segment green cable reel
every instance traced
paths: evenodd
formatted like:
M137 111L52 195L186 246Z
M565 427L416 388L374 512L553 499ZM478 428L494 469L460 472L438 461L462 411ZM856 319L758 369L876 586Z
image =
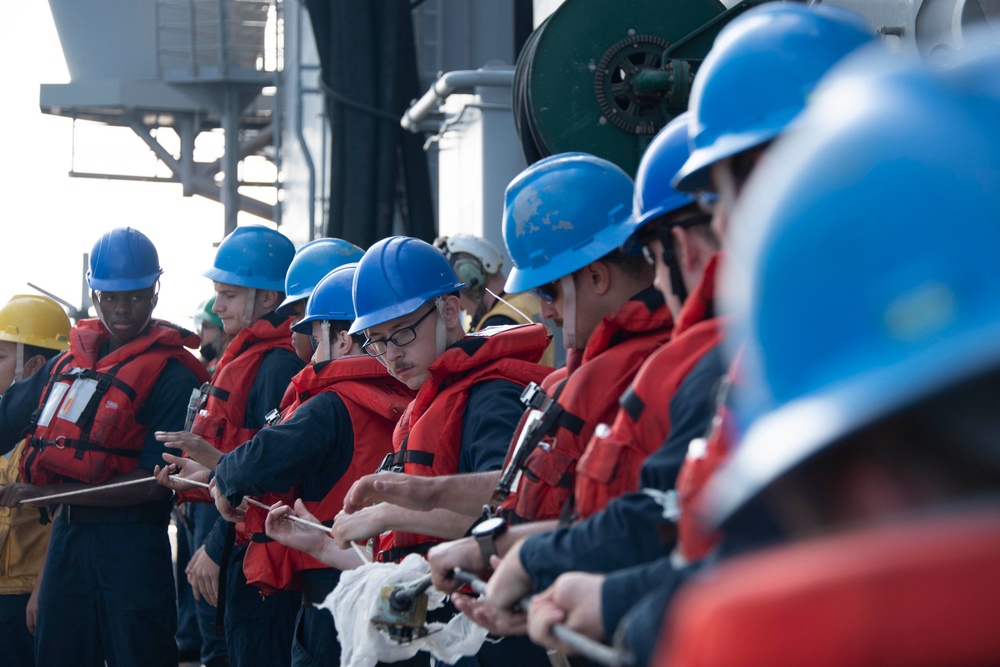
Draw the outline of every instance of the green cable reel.
M733 17L763 0L747 0L728 10L717 0L567 0L528 37L516 64L513 91L513 112L524 155L529 165L551 154L580 151L603 157L634 175L642 152L659 129L686 108L693 72L707 53L718 31Z

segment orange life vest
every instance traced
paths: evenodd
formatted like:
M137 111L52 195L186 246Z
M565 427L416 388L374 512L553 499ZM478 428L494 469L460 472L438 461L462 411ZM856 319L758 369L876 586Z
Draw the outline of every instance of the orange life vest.
M882 524L768 549L718 564L681 590L669 610L652 664L656 667L800 667L914 667L930 665L973 666L1000 664L1000 577L996 571L1000 556L1000 509L993 507L933 513L921 518Z
M576 479L576 466L598 424L612 422L618 409L618 399L629 385L638 369L651 353L669 340L673 323L669 310L658 292L650 286L601 320L588 340L579 366L569 373L561 389L551 381L543 387L551 397L559 390L558 404L577 419L562 419L554 434L545 439L528 457L516 491L501 504L501 511L511 523L558 518L572 495Z
M372 472L392 450L392 438L394 427L413 396L413 392L389 375L384 366L376 359L366 355L339 359L307 367L293 378L294 400L282 415L282 421L288 421L300 406L320 393L333 392L340 398L348 411L354 436L353 455L349 467L321 501L305 501L306 508L321 521L331 521L342 508L345 495L353 483L362 476ZM248 582L266 591L285 590L301 587L301 571L328 567L310 556L272 541L250 541L244 562L244 572ZM267 511L252 505L247 510L245 524L248 533L263 533ZM265 494L259 499L269 505L280 499L289 504L299 495L299 488L294 488L287 494Z
M541 382L552 369L538 364L549 343L549 336L544 324L532 324L490 328L467 336L447 349L428 369L428 377L398 423L393 436L394 457L390 464L408 474L430 477L457 474L461 449L463 415L469 391L475 384L495 380L507 380L523 387L532 382ZM425 550L431 544L443 541L437 538L398 531L393 531L376 539L375 552L380 561L398 561L409 553Z
M94 484L137 469L148 427L137 422L136 417L168 361L176 358L202 381L208 377L201 364L185 347L197 348L200 340L195 334L165 322L152 320L148 331L103 357L97 356L110 339L110 333L98 319L80 321L70 332L70 349L58 358L32 421L35 427L21 460L21 475L27 482L38 485L75 481Z
M721 324L714 312L715 279L718 263L716 254L709 262L698 286L688 297L680 314L669 343L655 351L637 372L631 385L621 396L620 405L610 430L595 432L578 464L574 496L577 515L584 519L600 510L613 498L638 489L640 469L645 459L663 444L670 432L670 402L688 374L708 352L717 346L721 337Z
M265 355L272 350L281 349L295 353L291 341L291 318L280 318L272 313L257 320L249 327L244 327L234 338L217 364L208 390L205 404L195 417L191 432L204 438L224 453L231 452L246 441L251 439L258 429L245 427L247 403L251 389Z
M677 486L678 500L681 512L678 522L678 536L676 554L684 562L693 563L705 558L718 542L719 534L702 519L699 512L703 497L702 493L709 481L728 458L736 437L733 414L726 403L726 396L733 383L738 387L740 380L740 355L738 351L731 365L713 419L711 431L703 445L693 443L678 474Z

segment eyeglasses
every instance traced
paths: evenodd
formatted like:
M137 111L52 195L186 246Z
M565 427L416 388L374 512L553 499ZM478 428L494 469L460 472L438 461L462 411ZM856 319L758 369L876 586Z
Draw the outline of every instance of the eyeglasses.
M695 192L694 197L699 208L705 213L710 215L714 214L719 198L718 192L716 192L705 190Z
M388 350L387 344L390 342L397 347L403 347L413 342L417 336L416 329L426 318L438 309L433 305L431 309L422 316L411 326L398 330L385 339L367 340L363 343L363 349L369 356L378 357L385 355Z
M558 296L558 281L554 281L535 288L531 290L539 299L551 304L555 301Z

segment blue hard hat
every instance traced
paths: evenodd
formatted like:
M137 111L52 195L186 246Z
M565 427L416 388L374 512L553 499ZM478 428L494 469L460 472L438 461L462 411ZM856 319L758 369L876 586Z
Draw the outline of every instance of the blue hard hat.
M608 161L588 154L570 153L550 157L527 168L510 183L506 190L503 226L503 235L513 266L504 289L510 293L525 291L568 275L618 248L632 232L626 223L630 215L633 187L632 179L620 168Z
M355 318L353 298L353 283L358 264L354 262L341 265L334 269L321 279L308 298L303 319L292 327L293 331L308 335L312 330L312 321L345 321L352 322Z
M684 191L695 191L708 185L710 165L761 145L777 137L802 110L817 83L828 70L845 55L874 40L874 33L861 17L844 9L823 5L810 6L775 2L751 9L735 19L719 33L712 48L699 69L692 86L689 106L692 116L689 132L691 155L673 181L675 187Z
M163 271L159 264L158 254L151 240L141 232L130 227L114 229L104 234L94 245L89 258L89 269L86 275L88 286L94 291L117 291L121 292L145 289L154 285Z
M1000 132L995 105L969 104L975 92L959 90L918 64L894 62L889 56L873 52L858 55L833 72L792 132L776 143L743 194L722 288L723 307L737 322L730 343L744 343L739 367L745 380L735 407L738 426L746 431L730 463L710 486L711 514L717 522L726 519L769 484L808 459L874 423L1000 365L1000 218Z
M369 248L358 263L353 286L353 294L356 318L350 330L352 334L414 312L430 299L462 289L465 285L459 282L451 265L441 252L428 243L415 238L396 236L380 240Z
M633 233L652 220L695 203L694 199L687 194L676 190L670 185L670 181L689 156L688 139L689 111L676 117L657 134L642 156L637 172L634 191L632 215L627 224Z
M360 260L364 251L355 245L341 239L323 238L306 243L297 250L287 271L284 290L286 298L275 311L282 316L291 316L290 308L291 304L308 298L320 280L336 267Z
M284 292L286 274L295 252L293 243L282 234L267 227L254 225L239 227L223 239L217 250L212 268L202 274L215 282L244 287Z

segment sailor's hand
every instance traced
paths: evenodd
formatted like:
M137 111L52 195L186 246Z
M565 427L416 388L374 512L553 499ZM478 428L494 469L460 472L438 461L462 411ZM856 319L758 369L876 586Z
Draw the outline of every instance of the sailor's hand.
M169 447L181 449L190 457L210 470L215 469L222 455L221 451L216 448L203 438L186 431L172 432L156 431L155 438Z
M34 635L37 621L38 611L38 598L40 586L37 580L30 595L26 608L26 625L30 633Z
M339 548L344 549L350 548L350 542L362 542L383 533L386 529L383 517L384 509L388 505L382 504L363 509L351 514L341 511L334 520L333 535Z
M265 522L265 531L268 536L286 546L307 553L312 554L320 552L328 540L329 534L325 535L317 530L286 519L290 516L296 516L319 524L318 519L307 511L301 499L297 499L293 508L280 501L271 506Z
M163 459L168 465L154 467L154 473L158 484L176 491L189 490L197 486L185 483L184 480L191 480L204 483L209 481L210 471L206 467L191 459L175 456L168 453L163 453Z
M235 523L245 520L247 503L245 501L238 507L233 507L229 501L218 489L214 479L210 482L210 491L214 500L217 509L222 517L228 522Z
M452 578L451 573L457 568L476 574L483 574L487 568L483 562L481 552L478 545L472 537L467 537L434 546L428 553L427 559L430 564L433 584L436 589L446 594L450 594L462 587L462 583Z
M192 556L185 570L196 601L204 598L211 606L218 606L218 593L220 566L213 561L207 554L203 545Z
M375 504L384 502L419 511L427 511L435 508L435 486L432 478L414 476L401 473L384 472L364 476L355 482L345 497L344 510L350 514Z
M496 616L506 623L513 626L520 622L524 622L524 613L519 606L521 599L533 591L532 583L520 560L520 550L523 540L515 544L507 553L503 559L493 556L491 560L495 570L488 583L485 600L492 609Z
M572 572L561 575L546 591L532 597L528 615L527 631L533 642L566 653L572 653L571 649L557 640L552 634L552 626L557 623L564 625L568 628L598 641L602 641L605 636L601 614L604 576L595 574Z
M485 628L494 636L506 636L525 635L526 629L524 615L500 617L496 615L491 607L483 601L466 595L459 594L452 597L453 604L463 613L476 623Z
M21 483L12 483L0 488L0 506L7 507L16 507L21 506L23 500L25 504L30 504L31 499L49 494L47 489L52 487L44 487ZM57 494L58 490L52 492Z

